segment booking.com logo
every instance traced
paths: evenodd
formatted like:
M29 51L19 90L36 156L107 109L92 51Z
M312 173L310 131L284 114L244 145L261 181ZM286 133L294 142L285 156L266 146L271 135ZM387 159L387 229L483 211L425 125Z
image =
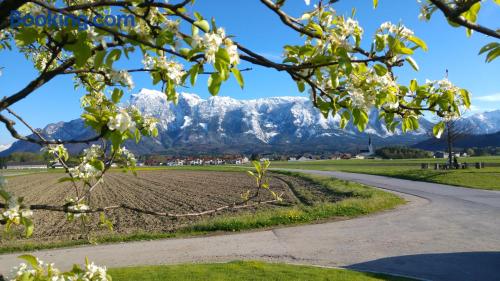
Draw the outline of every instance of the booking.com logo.
M68 26L76 27L80 30L87 30L89 25L100 27L117 27L128 26L135 27L136 24L134 16L130 15L97 15L92 17L67 15L62 15L53 13L49 10L47 14L41 14L33 15L30 13L22 14L18 11L12 11L10 14L10 23L11 27L27 27L36 26L41 27L45 26L58 28L63 27L70 27Z

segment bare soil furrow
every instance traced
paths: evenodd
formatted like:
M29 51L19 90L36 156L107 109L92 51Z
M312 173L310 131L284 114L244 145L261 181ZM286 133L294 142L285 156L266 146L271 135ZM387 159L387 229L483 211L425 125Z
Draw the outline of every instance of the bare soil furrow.
M116 172L110 172L106 177L104 183L96 188L92 194L90 202L92 206L101 207L122 203L146 209L178 213L195 212L211 209L236 202L241 200L241 194L254 188L254 180L243 173L229 172L156 170L158 171L139 171L137 176ZM25 175L10 178L6 188L15 195L25 197L25 203L48 204L64 204L68 198L74 197L74 188L70 182L58 183L63 174L53 173ZM154 232L169 232L196 221L202 218L191 218L173 219L140 214L131 211L119 209L107 212L107 216L113 223L115 232L122 233L131 233L139 231ZM80 239L82 234L81 221L68 222L65 218L65 214L45 211L35 212L34 221L36 227L33 240ZM321 197L321 189L311 183L295 177L270 174L269 182L275 192L284 194L284 199L289 203L297 203L297 199L289 189L290 183L303 190L308 190L314 193L315 197ZM91 225L89 229L94 234L109 233L109 231L97 227L98 219L98 214L90 216ZM259 199L266 200L272 198L267 192L261 192ZM249 210L230 210L216 215L241 212ZM322 198L331 200L331 195L325 193ZM261 206L260 208L280 208L277 206ZM15 233L14 239L18 239L19 233Z

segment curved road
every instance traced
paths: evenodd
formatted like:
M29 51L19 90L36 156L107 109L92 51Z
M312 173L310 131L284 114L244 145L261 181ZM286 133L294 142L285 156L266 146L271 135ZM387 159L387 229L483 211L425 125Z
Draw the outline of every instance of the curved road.
M500 280L500 192L471 189L368 175L339 172L313 171L300 172L331 176L389 190L403 196L409 203L395 210L350 220L283 228L272 230L207 237L151 241L40 251L35 254L46 261L54 262L63 268L83 261L85 256L99 264L104 264L110 267L135 265L180 263L184 262L227 261L237 259L257 259L350 268L359 270L391 273L431 280ZM17 254L0 255L0 272L7 273L11 267L18 264Z

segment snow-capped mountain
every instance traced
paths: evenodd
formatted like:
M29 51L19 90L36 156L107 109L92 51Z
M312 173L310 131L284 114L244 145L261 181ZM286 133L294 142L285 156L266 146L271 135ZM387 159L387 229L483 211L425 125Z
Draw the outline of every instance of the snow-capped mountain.
M165 95L158 91L142 89L139 93L132 95L128 103L136 107L145 114L159 119L159 137L155 139L145 139L138 144L131 142L126 146L137 153L181 153L186 154L209 153L289 152L353 151L365 147L370 135L376 146L395 144L414 144L427 138L427 131L432 127L432 123L424 119L420 120L422 127L419 131L403 134L398 130L392 134L379 120L375 111L371 112L369 124L365 132L361 133L350 123L345 130L339 128L339 118L330 117L326 119L312 105L311 101L304 97L279 97L248 100L240 100L220 96L203 99L194 94L181 93L177 106L167 101ZM52 139L70 139L87 138L95 134L83 125L82 120L78 119L72 121L50 124L43 129L43 134ZM39 146L18 141L9 149L0 154L6 154L16 151L39 151ZM81 151L83 144L69 147L72 152Z
M474 114L469 117L465 118L461 121L465 128L471 129L471 134L492 134L500 131L500 110L491 111L487 112Z
M11 144L7 144L3 145L0 145L0 152L4 151L5 150L6 150L11 147Z

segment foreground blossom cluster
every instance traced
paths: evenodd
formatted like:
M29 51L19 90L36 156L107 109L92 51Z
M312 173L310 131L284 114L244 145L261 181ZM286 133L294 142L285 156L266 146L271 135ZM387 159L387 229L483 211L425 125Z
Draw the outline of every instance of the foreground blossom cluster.
M62 272L55 267L53 263L46 263L39 259L29 255L24 255L19 257L28 263L22 263L13 269L9 280L14 281L36 280L39 281L110 281L113 279L107 273L106 267L101 267L96 265L92 262L86 261L84 267L74 265L72 270L67 272Z
M19 205L13 202L13 203L9 204L9 205L6 211L5 211L0 215L4 218L3 219L9 222L17 225L21 223L21 219L23 218L27 218L31 217L33 214L32 210L27 209L23 209L21 210Z
M67 204L69 204L68 209L69 212L66 213L66 217L68 221L71 221L78 218L84 218L88 215L87 214L86 212L90 210L90 208L87 204L80 202L76 199L71 198L67 200Z
M101 175L103 169L98 169L94 163L100 158L102 158L104 153L102 147L95 144L88 148L83 151L83 155L81 159L81 163L78 166L70 168L68 170L70 174L74 179L78 179L86 181L91 181L89 180L95 179Z
M193 34L193 42L192 47L196 48L200 48L204 49L204 54L205 58L208 63L215 63L217 53L224 44L229 55L231 64L235 65L239 64L240 60L237 47L231 39L226 37L225 30L220 27L215 31L205 33L202 37L197 34Z
M123 86L125 86L131 89L135 87L132 77L129 72L128 72L124 70L114 71L116 70L111 70L110 73L110 78L112 83L119 84Z
M146 54L143 60L143 64L147 70L155 70L159 71L163 73L171 80L176 84L174 85L179 85L182 83L182 79L186 72L184 69L183 65L177 62L172 60L168 60L165 56L152 57Z

